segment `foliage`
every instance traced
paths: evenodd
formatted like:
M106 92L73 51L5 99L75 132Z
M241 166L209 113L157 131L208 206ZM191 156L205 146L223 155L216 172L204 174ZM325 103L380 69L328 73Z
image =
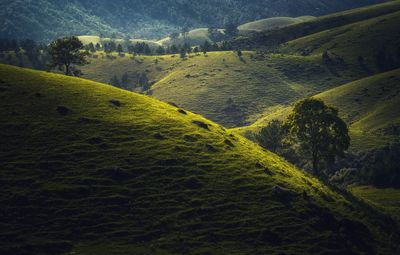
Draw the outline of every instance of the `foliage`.
M332 107L325 105L323 101L309 98L296 103L292 113L290 114L285 122L286 127L291 140L299 145L302 150L306 153L308 158L311 160L313 172L318 175L320 172L320 167L321 161L325 161L327 164L334 162L336 156L344 156L344 151L347 150L350 144L350 138L348 134L348 129L346 124L338 115L338 110Z
M83 65L88 63L86 60L87 53L82 51L84 47L81 41L76 37L67 37L58 39L50 44L49 49L49 53L52 59L51 60L50 66L54 68L54 67L65 68L64 71L67 76L73 74L73 68L72 70L73 65Z
M257 134L255 136L256 141L263 147L273 152L277 152L282 147L285 134L284 128L281 121L277 120L272 120L272 121L268 123L268 125L261 129L261 131Z

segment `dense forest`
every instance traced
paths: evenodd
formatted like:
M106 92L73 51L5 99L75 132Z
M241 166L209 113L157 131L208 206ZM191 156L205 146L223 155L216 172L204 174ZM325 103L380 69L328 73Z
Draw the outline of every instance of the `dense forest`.
M134 1L122 0L109 1L77 0L68 1L62 0L47 1L43 0L34 1L24 0L0 2L0 37L28 38L39 40L51 40L64 35L96 34L106 36L122 36L156 38L164 36L185 26L192 27L221 27L228 22L242 23L272 16L291 16L312 15L316 16L364 5L382 2L382 0L371 0L361 1L343 0L338 3L327 0L307 0L295 1L287 0L283 1L269 0L265 1L259 0L248 1L240 0L210 0L200 1L178 0L159 1L153 0L138 0Z

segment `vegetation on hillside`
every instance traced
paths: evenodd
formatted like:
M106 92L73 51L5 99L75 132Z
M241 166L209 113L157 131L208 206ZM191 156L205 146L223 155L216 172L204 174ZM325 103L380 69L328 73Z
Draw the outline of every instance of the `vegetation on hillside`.
M33 2L29 1L4 1L0 3L0 24L1 28L0 37L27 38L38 40L53 40L62 36L89 34L104 37L114 37L128 35L132 38L149 38L153 39L163 37L173 32L180 31L182 27L222 27L227 23L233 21L243 23L273 16L283 16L320 15L359 6L382 2L382 0L365 0L361 2L356 2L349 0L343 0L337 3L327 0L300 0L283 3L270 0L266 1L224 0L191 1L171 0L138 0L134 1L116 0L112 1L100 0L95 1L91 0L59 1L38 0Z
M279 252L321 254L329 252L395 254L399 231L393 222L372 210L362 210L341 195L328 188L316 179L300 171L277 156L240 137L229 133L222 127L200 116L150 98L97 83L76 78L1 65L0 116L7 122L0 122L2 171L0 178L4 192L0 196L2 203L1 254L36 252L46 254L60 254L68 252L79 254L120 254L134 252L157 254L201 253L210 252L214 254L275 253Z

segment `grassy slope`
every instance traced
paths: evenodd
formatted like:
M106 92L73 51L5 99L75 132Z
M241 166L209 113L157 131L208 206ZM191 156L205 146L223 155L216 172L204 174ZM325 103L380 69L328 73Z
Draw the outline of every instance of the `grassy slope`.
M112 60L98 53L98 57L90 59L90 64L82 68L85 78L108 83L114 74L120 78L125 71L129 75L130 83L135 83L138 73L146 73L151 83L155 83L152 89L153 96L166 101L171 101L191 110L205 115L213 120L228 126L233 126L249 123L255 120L256 114L264 112L265 108L278 104L288 103L300 97L317 93L333 86L338 82L345 83L353 78L349 76L338 77L326 68L319 57L307 57L283 55L271 55L254 58L255 53L245 52L241 60L234 52L210 52L207 56L190 54L185 60L180 59L178 55L168 55L159 57L147 56L139 56L134 59L128 54L124 57L117 57ZM231 111L227 103L230 97L234 101L235 111Z
M347 73L339 77L324 66L320 57L306 57L286 55L268 55L258 56L253 52L245 52L241 59L234 52L211 52L205 57L201 55L180 62L171 72L156 83L152 88L152 95L164 101L172 101L191 110L202 114L215 121L229 127L248 124L255 120L259 114L264 112L268 108L280 104L286 104L304 96L314 94L334 86L338 83L349 81L355 76L362 76L362 73Z
M316 17L308 16L303 16L301 17L294 18L290 17L276 17L258 20L241 25L238 27L239 31L244 32L249 30L254 31L266 31L274 29L281 28L286 26L295 24L307 21L309 21L315 18Z
M126 54L122 57L115 53L109 55L114 57L112 59L108 58L107 55L102 52L97 52L89 60L90 64L81 68L84 74L83 77L100 82L108 83L115 74L120 80L124 73L127 73L129 77L129 83L133 84L137 83L137 78L138 74L145 73L151 83L154 83L167 75L180 61L178 55L152 56L138 56L134 57L130 54Z
M228 127L235 127L247 125L262 117L264 113L274 111L277 107L286 105L305 96L313 95L345 83L363 78L372 73L377 72L377 68L374 62L374 57L377 53L374 45L386 45L386 51L396 53L396 45L399 37L396 29L399 22L400 13L394 13L384 16L367 20L363 19L396 10L400 5L399 1L328 16L319 20L319 25L338 24L353 22L362 19L363 21L316 34L291 42L281 49L285 54L270 54L255 58L250 58L256 54L250 51L244 54L243 61L232 52L217 52L209 53L208 57L191 55L187 60L181 60L178 56L148 57L142 57L132 60L129 55L123 58L118 57L112 60L101 56L96 59L89 59L92 63L82 68L86 78L108 83L115 74L120 79L123 73L128 73L131 83L135 83L139 73L146 73L151 83L155 84L152 89L153 96L166 101L172 101L186 108L199 113ZM333 65L326 65L322 60L322 52L329 48L330 57L334 58L341 57L345 62ZM17 63L22 62L15 58L8 61L5 55L0 61L7 63ZM360 55L364 58L365 65L363 67L357 60ZM307 51L308 56L298 56L302 51ZM156 58L160 60L158 64L154 63ZM389 31L384 34L380 31Z
M388 250L390 227L379 230L379 218L367 218L344 198L271 153L238 136L232 135L222 127L199 116L179 109L151 98L90 81L54 74L0 65L0 120L0 128L1 195L1 254L47 250L47 254L57 254L68 250L71 243L76 254L203 254L209 252L213 254L248 254L252 253L271 254L282 252L293 254L305 253L312 254L343 254L352 250L357 253L368 252L375 246L380 254L394 254L395 250ZM60 115L56 109L61 106L71 109L67 115ZM355 221L361 221L371 229L371 234ZM278 184L285 189L283 193L273 191ZM208 125L208 129L195 125L194 120ZM119 106L109 100L118 100Z
M400 0L395 0L380 4L350 10L327 15L306 22L290 25L277 30L273 30L254 34L248 37L240 38L235 44L243 46L249 45L253 47L261 47L274 48L281 43L289 41L309 35L346 25L384 15L398 11L400 11Z
M158 41L158 43L163 45L166 46L170 46L174 44L177 45L182 45L186 43L190 44L191 45L202 45L206 41L212 42L208 35L208 28L197 28L199 29L190 30L185 39L181 34L177 39L173 40L169 37L164 38Z
M400 221L400 203L399 199L400 195L400 189L394 189L390 188L382 189L366 186L357 186L355 187L351 187L350 190L354 195L363 199L367 202L379 208L382 208L390 213L395 216L398 221Z
M388 14L328 30L288 42L280 50L281 52L295 54L320 54L326 51L339 56L343 57L348 65L358 65L357 58L362 55L368 69L377 71L373 63L375 62L375 56L381 50L388 52L396 59L400 53L400 32L398 26L400 22L400 11Z
M155 84L152 89L153 96L166 101L171 101L229 127L241 126L246 125L260 118L264 112L270 112L280 105L286 105L304 96L313 95L336 86L360 79L379 71L374 60L379 48L371 45L386 45L385 52L396 54L398 39L397 26L400 16L397 12L330 30L297 40L289 43L281 49L284 54L269 54L262 57L252 58L253 52L246 52L242 60L231 52L217 52L209 53L208 57L200 56L191 57L183 61L175 57L175 65L169 60L167 65L163 69L169 71L161 74L153 75L152 68L148 69L149 76L153 76ZM99 81L109 81L112 74L109 70L116 70L117 73L125 69L114 63L99 61L94 73L90 64L83 71L88 73L87 78L98 80L96 76L92 74L107 70L104 74L107 78ZM329 56L333 59L343 58L343 63L329 64L324 63L322 59L322 52L329 48ZM378 8L380 12L391 10L392 4L385 9L380 6L371 8ZM358 61L359 56L363 56L365 65L361 65ZM135 65L126 65L130 67L127 71L135 72ZM299 53L306 50L309 56L299 56ZM143 57L144 62L151 62L152 58Z
M400 126L400 117L397 110L400 109L400 91L399 87L400 79L400 69L392 71L380 74L356 81L324 92L316 95L315 97L321 99L327 103L338 108L341 116L349 125L352 138L352 147L356 149L368 149L382 146L398 137L386 132L391 126ZM273 119L284 119L290 112L292 108L281 106L272 109L253 124L247 127L235 129L239 133L244 134L247 132L256 132L267 123Z

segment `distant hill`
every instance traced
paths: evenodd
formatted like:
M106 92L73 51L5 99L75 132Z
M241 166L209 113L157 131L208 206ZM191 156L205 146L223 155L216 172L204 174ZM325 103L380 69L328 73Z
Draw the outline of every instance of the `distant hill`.
M340 116L349 124L352 141L352 148L358 150L366 150L381 147L392 141L399 139L400 135L400 118L398 110L400 106L400 68L389 72L383 73L343 85L316 95L315 97L321 99L328 104L338 108ZM236 131L242 134L246 134L246 132L257 132L270 121L274 119L278 119L283 120L292 110L291 106L286 107L282 106L272 108L261 118L251 126L236 129Z
M273 50L281 44L293 40L330 29L334 28L338 28L342 26L347 25L387 14L393 13L400 10L400 1L396 0L394 1L390 1L386 3L354 9L322 16L306 22L297 23L273 30L254 33L254 32L247 36L239 38L234 42L236 47L252 49L257 48Z
M302 16L300 17L295 18L289 17L276 17L258 20L240 25L238 28L240 32L245 33L248 31L266 31L281 28L286 26L295 24L312 20L316 17L310 16Z
M395 254L398 249L399 231L393 221L371 210L365 211L357 204L328 188L316 179L305 174L277 156L238 136L231 134L224 128L200 116L154 99L95 82L49 73L0 65L0 118L0 137L2 144L0 151L2 193L0 254L25 254L34 252L38 254L125 254L129 253L174 254L211 252L215 254L250 254L257 252L268 254L276 252L322 254L338 252L342 254L360 253Z
M134 1L116 0L112 1L100 0L74 0L70 1L56 0L39 0L35 1L23 0L16 1L1 1L0 6L0 37L8 37L27 38L39 40L49 40L68 35L97 35L102 37L121 36L128 36L132 38L149 38L154 39L164 37L170 33L179 30L185 25L192 28L201 27L222 27L225 22L232 21L239 24L264 18L279 16L297 17L304 15L319 16L325 14L375 3L383 2L383 0L366 0L362 1L344 0L337 2L326 0L253 1L235 0L208 0L204 1L174 0L159 1L155 0L140 0Z

